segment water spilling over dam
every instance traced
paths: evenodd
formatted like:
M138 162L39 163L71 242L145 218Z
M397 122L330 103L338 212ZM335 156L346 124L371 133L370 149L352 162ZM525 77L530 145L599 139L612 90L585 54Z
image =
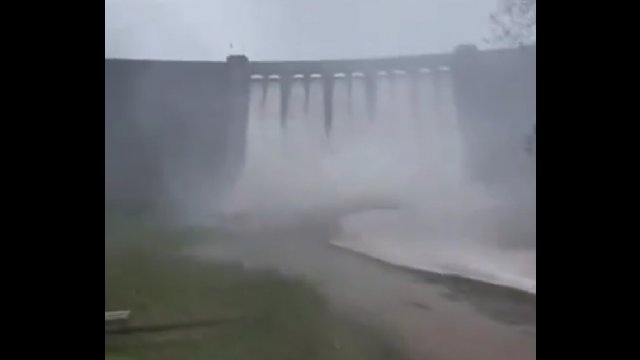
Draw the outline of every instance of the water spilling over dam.
M473 162L465 153L463 130L458 119L452 72L447 66L409 72L398 70L378 71L366 74L356 72L289 76L285 79L278 75L252 76L250 92L246 163L226 206L227 212L258 217L276 215L286 217L300 213L342 211L341 232L333 241L336 245L363 253L397 265L454 274L535 292L535 201L529 196L527 203L499 197L473 178L469 164ZM522 151L522 156L515 155L520 166L529 167L533 161ZM513 179L520 182L530 174L515 174ZM526 242L524 247L510 245Z
M439 182L439 191L462 177L460 139L447 70L439 74L441 84L436 87L433 73L420 73L416 79L408 79L406 74L391 76L385 73L378 74L378 88L372 111L368 109L364 79L356 75L350 81L339 76L334 79L334 99L331 125L328 129L323 103L323 86L321 78L312 78L305 94L305 82L296 78L292 83L288 109L283 113L279 82L269 79L253 82L251 88L250 113L247 134L247 160L243 174L232 199L231 209L239 211L254 211L261 208L282 209L300 209L312 207L337 205L360 201L377 201L397 202ZM429 181L414 181L420 177Z

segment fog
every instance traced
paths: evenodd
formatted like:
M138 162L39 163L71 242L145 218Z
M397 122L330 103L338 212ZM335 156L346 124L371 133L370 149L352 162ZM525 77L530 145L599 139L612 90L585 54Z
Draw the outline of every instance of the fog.
M458 44L473 44L486 49L483 39L489 32L489 13L496 9L497 0L401 0L397 1L329 0L236 0L105 0L105 58L180 60L185 61L120 69L118 84L105 94L119 104L107 109L107 130L117 122L120 139L105 139L107 151L114 154L105 164L106 182L128 190L118 194L125 198L148 193L161 199L165 218L174 222L209 226L228 231L229 237L211 242L210 247L191 249L190 253L200 258L256 264L303 276L323 286L334 283L328 296L343 299L351 308L365 307L372 313L387 311L419 348L422 344L423 329L429 328L428 336L441 342L428 350L450 357L463 347L469 359L477 348L490 348L485 358L512 359L513 349L505 345L503 356L495 355L509 331L489 325L464 309L447 303L434 288L422 287L392 271L331 252L363 255L403 267L468 278L536 294L536 155L527 152L527 138L535 124L535 110L506 99L502 105L489 96L480 98L476 106L511 114L493 120L479 113L476 126L462 123L452 68L437 68L410 75L401 70L378 74L374 114L369 111L362 77L355 76L351 85L336 73L331 126L327 126L321 78L314 77L307 100L302 80L293 79L288 111L283 118L279 79L251 78L247 124L230 121L229 102L241 101L224 97L225 63L220 63L210 78L204 61L197 66L187 60L223 61L228 54L246 54L250 60L340 59L423 54L451 53ZM405 296L431 300L441 306L427 322L418 314L407 320ZM535 357L535 347L519 333L509 339L526 347L524 358ZM476 86L508 94L500 76L494 83L471 83ZM465 331L470 341L454 346L444 340ZM392 310L378 305L396 301ZM521 88L535 88L535 80Z

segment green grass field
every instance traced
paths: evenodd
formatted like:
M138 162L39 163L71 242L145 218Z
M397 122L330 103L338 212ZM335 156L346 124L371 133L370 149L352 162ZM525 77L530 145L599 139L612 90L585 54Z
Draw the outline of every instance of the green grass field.
M125 359L184 360L198 359L241 360L348 360L352 359L373 360L404 359L402 355L378 329L373 329L335 314L322 296L309 284L297 279L290 279L269 271L246 270L238 266L200 262L181 256L180 251L198 238L202 230L180 231L161 230L129 219L117 218L112 214L105 217L105 262L106 310L132 310L131 326L149 325L208 319L225 320L218 325L196 329L182 329L163 332L121 335L105 334L105 356L107 360Z

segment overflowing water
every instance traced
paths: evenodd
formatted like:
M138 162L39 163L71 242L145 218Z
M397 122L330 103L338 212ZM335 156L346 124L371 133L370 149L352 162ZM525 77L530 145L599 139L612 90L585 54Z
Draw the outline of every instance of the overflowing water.
M379 74L374 114L368 111L363 78L354 77L351 86L345 79L335 78L333 120L330 131L326 131L321 78L312 79L307 100L302 80L294 80L284 124L280 106L280 84L276 81L252 82L249 125L247 135L247 158L243 174L230 197L225 211L235 214L274 215L288 216L303 212L341 210L341 232L333 241L336 245L363 253L394 264L431 271L454 274L518 288L535 293L535 183L528 195L510 199L491 195L482 183L471 181L468 173L461 128L457 121L451 77L449 70L441 69L436 72L422 72L414 82L405 73ZM513 178L517 183L532 184L523 180L516 174Z

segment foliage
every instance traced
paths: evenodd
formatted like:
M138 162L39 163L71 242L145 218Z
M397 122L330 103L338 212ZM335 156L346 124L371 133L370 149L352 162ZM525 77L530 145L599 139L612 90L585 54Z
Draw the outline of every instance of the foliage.
M503 0L503 6L496 12L490 15L490 19L492 27L492 35L488 41L490 44L510 47L535 44L536 40L536 0Z

